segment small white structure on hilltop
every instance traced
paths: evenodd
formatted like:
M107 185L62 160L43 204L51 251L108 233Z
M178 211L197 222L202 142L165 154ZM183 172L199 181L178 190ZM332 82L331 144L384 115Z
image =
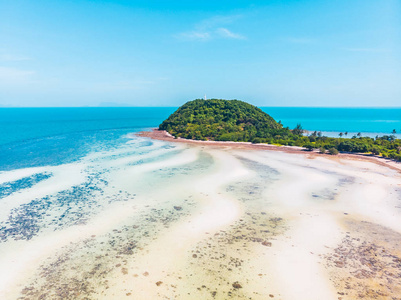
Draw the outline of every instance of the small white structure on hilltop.
M205 93L204 98L204 100L207 100L206 95Z

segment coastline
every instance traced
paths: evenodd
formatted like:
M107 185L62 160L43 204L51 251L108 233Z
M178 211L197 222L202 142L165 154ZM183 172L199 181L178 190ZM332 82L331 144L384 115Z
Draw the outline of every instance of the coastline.
M335 156L306 151L299 147L281 146L235 142L200 141L175 138L166 132L155 129L147 132L140 132L138 136L175 143L179 143L209 152L221 151L240 160L248 169L260 174L274 170L279 170L280 180L268 188L265 181L260 181L260 176L242 179L257 189L267 189L262 194L246 191L255 195L254 202L261 202L255 208L252 203L240 201L245 213L241 217L251 214L254 221L258 211L270 215L269 221L260 222L262 226L270 226L269 231L272 235L266 237L268 248L246 244L248 254L243 253L237 257L249 262L236 278L243 282L251 279L259 283L250 270L258 270L262 285L256 284L249 285L248 295L253 293L256 299L263 299L262 295L266 295L266 290L270 290L273 297L280 299L386 299L399 293L401 284L399 272L400 265L396 263L401 255L400 246L401 227L398 223L399 210L398 206L399 180L401 171L399 163L377 157L355 154L342 153ZM252 239L252 235L233 225L233 239ZM248 220L248 229L264 232L263 227L258 228L258 222ZM278 224L272 225L272 220L280 220ZM218 266L208 263L212 270ZM260 166L264 166L268 170L259 170ZM236 182L236 186L241 186L243 182ZM258 165L247 165L250 161ZM391 258L394 262L388 262L387 257ZM217 252L226 251L224 247ZM263 241L257 237L256 241ZM218 159L225 160L224 156Z
M49 207L35 207L35 202L26 207L30 213L43 213L42 223L33 223L41 228L31 237L24 240L22 235L28 227L7 229L8 234L0 250L7 254L0 258L2 282L0 293L2 299L139 299L261 299L302 300L391 299L401 294L401 205L401 175L386 164L355 155L329 156L296 148L244 143L192 141L172 138L166 132L154 131L132 134L124 147L91 154L83 160L73 164L75 172L69 172L69 165L1 174L14 180L36 172L52 171L55 177L26 189L26 194L36 194L56 181L70 179L71 188L59 185L59 190L74 191L79 179L83 186L76 195L68 193L68 212L60 211L66 200L59 201L56 196ZM61 212L70 219L78 210L83 217L71 223L59 218ZM20 194L10 194L1 203L14 203ZM95 194L86 196L81 202L83 191L96 190ZM101 179L90 182L87 176Z
M310 158L321 157L329 158L335 160L343 159L365 161L373 163L390 168L401 173L401 163L399 163L390 159L361 153L340 153L334 156L325 154L321 154L316 151L308 151L301 147L293 146L279 146L267 144L253 144L249 142L213 141L204 141L180 138L176 138L164 130L160 130L153 127L151 131L142 131L136 134L137 136L150 138L156 140L178 143L183 143L189 145L204 145L216 147L230 147L235 149L254 150L263 150L278 151L288 153L303 154Z

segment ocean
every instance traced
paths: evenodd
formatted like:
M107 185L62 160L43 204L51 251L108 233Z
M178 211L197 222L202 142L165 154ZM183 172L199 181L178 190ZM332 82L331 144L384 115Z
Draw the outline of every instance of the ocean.
M0 128L1 132L0 139L0 170L6 170L47 165L55 165L75 161L92 152L117 148L128 141L127 134L155 127L172 113L176 108L157 107L159 108L0 108Z
M128 141L127 134L159 126L162 121L175 111L176 107L156 107L150 108L126 107L124 108L0 108L0 170L10 170L19 168L61 164L74 161L91 152L118 147ZM262 107L260 108L288 128L293 128L300 123L304 129L312 131L319 131L328 136L337 136L341 132L348 132L348 138L360 132L365 136L387 135L392 133L393 129L397 131L396 137L401 138L401 108L320 108L286 107Z
M401 139L401 108L323 108L301 107L262 107L261 109L272 116L277 121L281 120L282 124L289 127L290 129L294 128L297 124L301 124L303 128L309 131L321 131L324 135L332 137L338 137L339 132L348 132L348 138L360 132L364 136L368 136L372 137L392 134L394 128L397 132L396 136Z

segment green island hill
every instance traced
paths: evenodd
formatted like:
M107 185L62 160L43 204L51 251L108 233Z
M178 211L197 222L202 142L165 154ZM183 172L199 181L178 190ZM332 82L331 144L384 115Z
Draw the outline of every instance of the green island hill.
M304 131L300 123L292 130L275 121L272 117L257 107L245 102L238 100L211 99L207 100L198 99L188 102L183 105L158 126L160 130L165 130L176 138L182 138L198 140L227 141L261 143L303 147L308 150L319 149L320 153L338 154L338 151L364 153L386 157L396 160L401 161L401 140L392 135L387 135L375 138L363 137L359 134L350 138L339 138L327 137L316 131L308 135L304 135Z

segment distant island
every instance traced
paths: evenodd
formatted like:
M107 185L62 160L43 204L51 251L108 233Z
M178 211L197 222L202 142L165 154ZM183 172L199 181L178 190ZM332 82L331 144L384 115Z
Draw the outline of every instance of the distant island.
M275 121L272 117L257 107L243 101L237 100L212 99L208 100L197 99L188 102L183 105L159 125L159 129L166 131L176 138L181 138L197 140L228 141L240 142L263 143L276 145L299 146L311 151L317 149L322 153L336 154L340 151L345 152L368 153L401 161L401 140L392 135L387 135L375 138L365 137L359 134L350 138L332 138L324 136L319 132L315 131L308 135L304 135L304 131L300 123L292 130Z

